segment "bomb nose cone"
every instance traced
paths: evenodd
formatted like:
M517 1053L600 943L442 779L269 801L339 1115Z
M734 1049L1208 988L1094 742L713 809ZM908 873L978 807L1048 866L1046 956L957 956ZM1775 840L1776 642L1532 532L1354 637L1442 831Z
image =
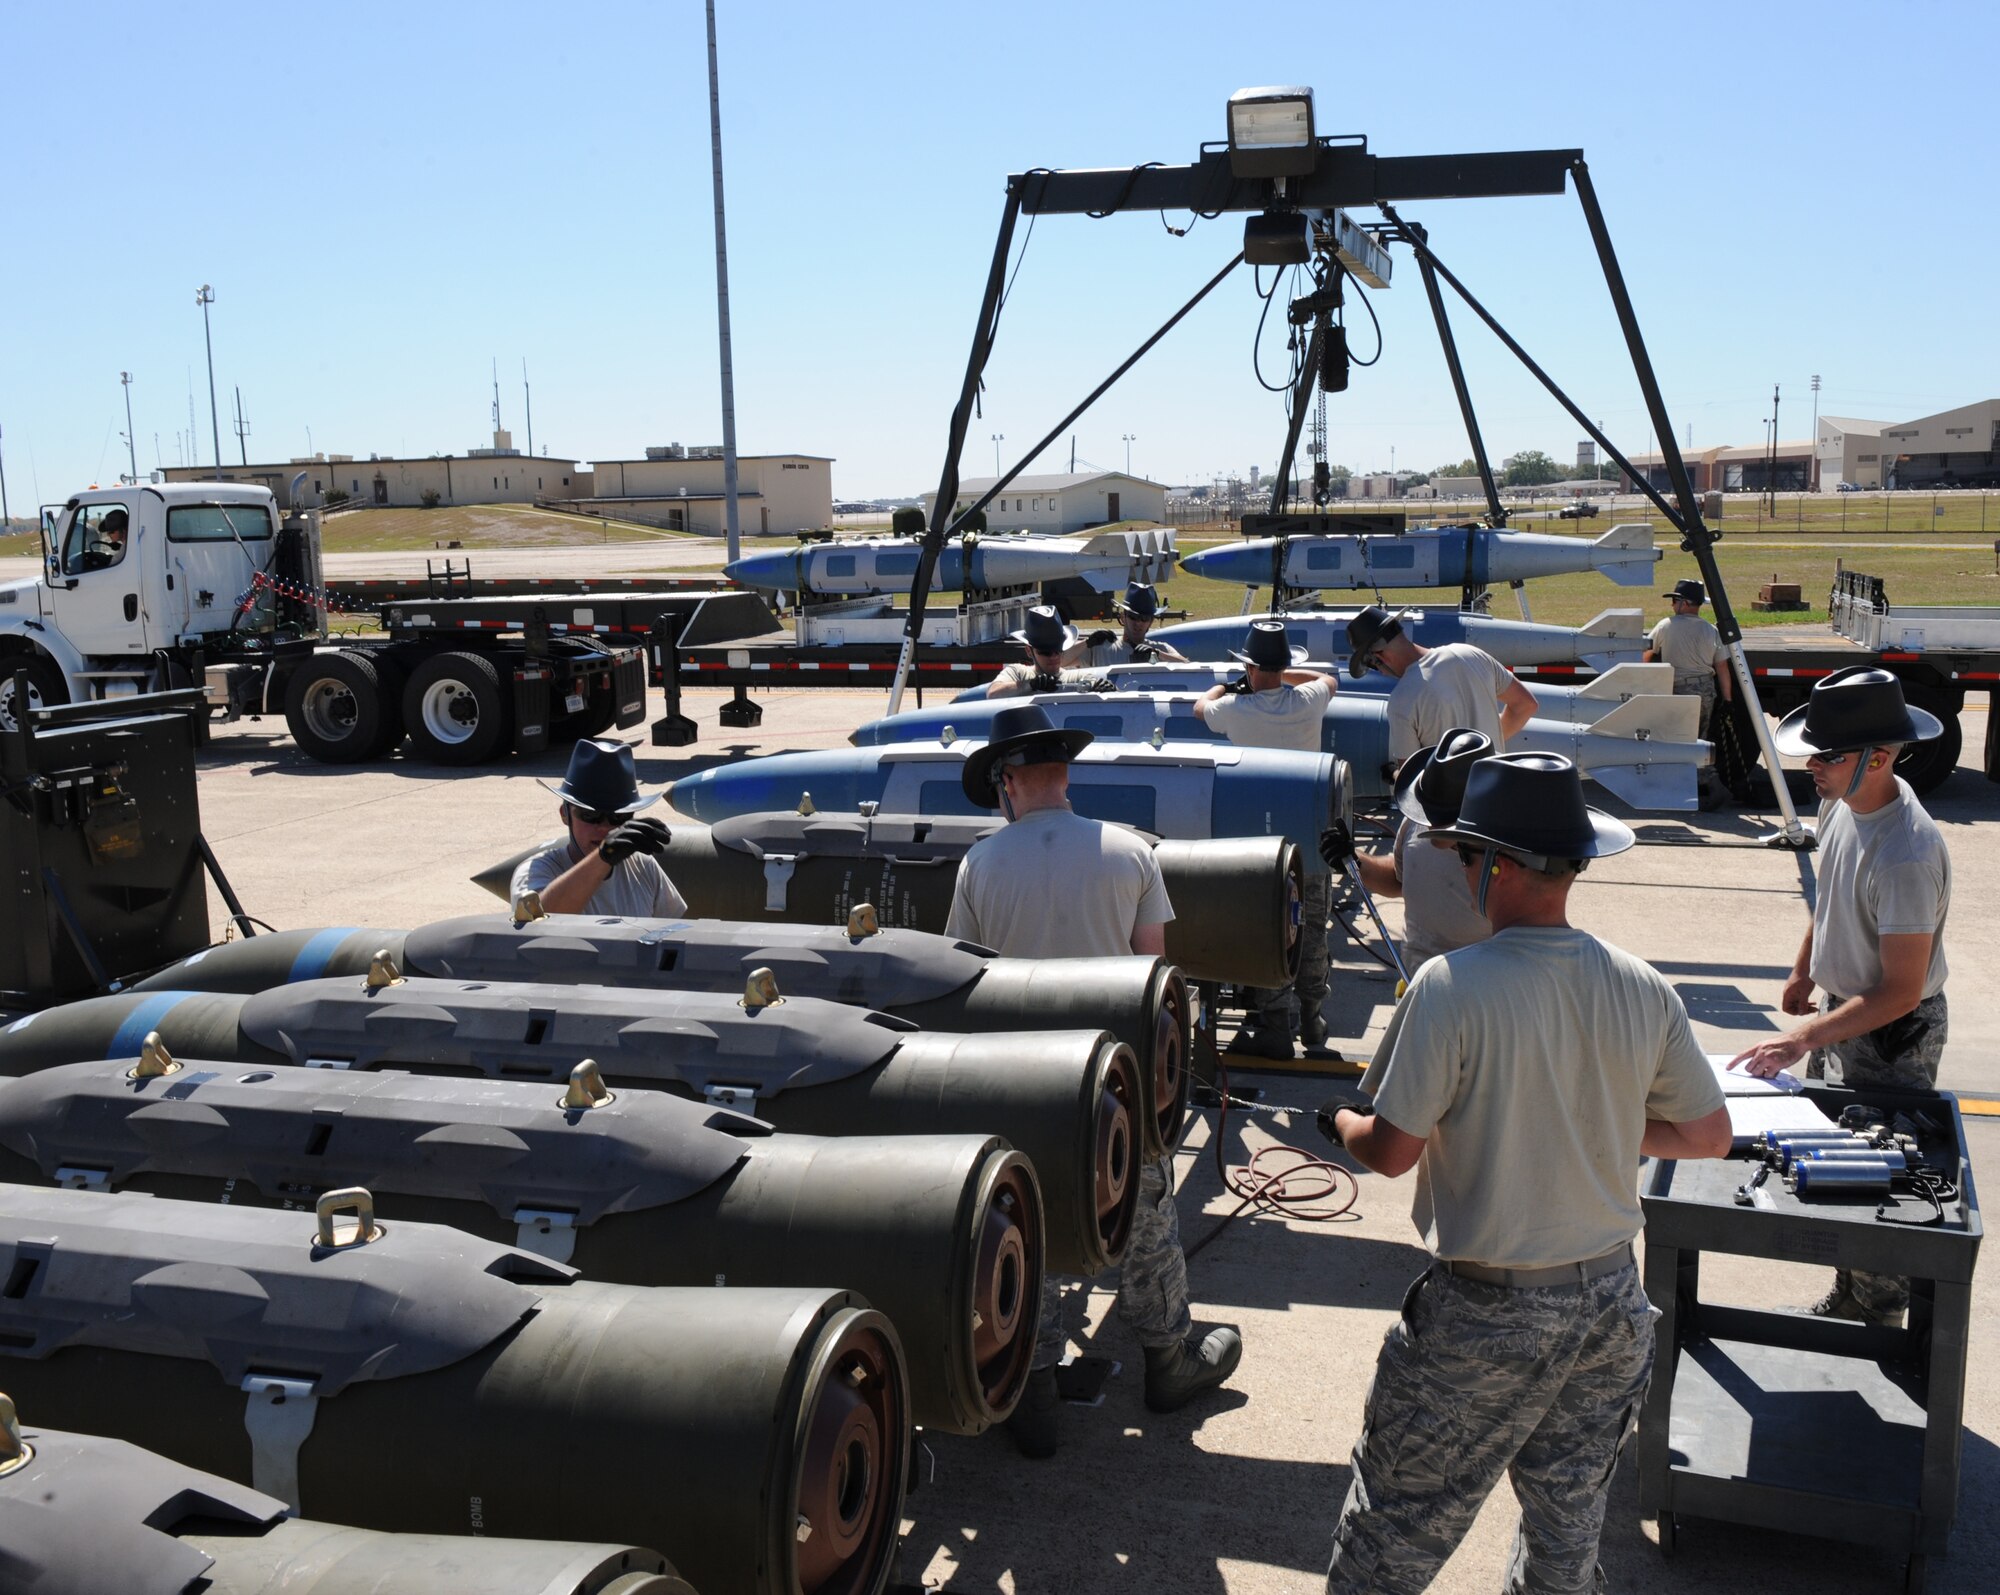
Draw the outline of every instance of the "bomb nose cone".
M1267 541L1248 541L1221 545L1182 556L1180 566L1181 572L1205 579L1253 584L1268 583L1271 572L1272 545Z
M791 553L767 552L743 556L724 565L723 575L742 586L773 590L789 590L797 584L796 563Z

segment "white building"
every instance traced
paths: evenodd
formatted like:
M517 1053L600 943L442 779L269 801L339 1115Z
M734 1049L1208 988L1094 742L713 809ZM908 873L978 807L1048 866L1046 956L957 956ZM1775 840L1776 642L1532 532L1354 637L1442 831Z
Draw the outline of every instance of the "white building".
M706 535L722 535L726 528L725 466L719 450L691 450L677 456L661 448L642 459L593 461L591 496L576 500L574 507L582 512L633 520ZM746 536L783 536L833 525L831 457L785 454L737 457L739 530Z
M1166 486L1117 471L1017 476L986 510L987 526L996 531L1027 531L1050 534L1072 533L1121 521L1165 522ZM983 497L997 478L962 479L954 509L954 515ZM921 500L928 521L937 495L930 491Z

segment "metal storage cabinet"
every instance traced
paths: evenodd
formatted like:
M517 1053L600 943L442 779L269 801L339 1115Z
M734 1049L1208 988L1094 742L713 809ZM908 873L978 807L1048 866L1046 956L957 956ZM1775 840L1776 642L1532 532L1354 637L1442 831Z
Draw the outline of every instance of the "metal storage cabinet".
M1671 1555L1680 1518L1706 1518L1883 1547L1907 1555L1907 1589L1922 1589L1927 1556L1944 1553L1957 1504L1971 1284L1982 1228L1957 1100L1952 1095L1812 1086L1800 1094L1833 1118L1851 1103L1929 1115L1943 1133L1920 1142L1925 1158L1944 1166L1961 1193L1940 1224L1920 1228L1876 1219L1877 1199L1801 1202L1774 1177L1759 1188L1757 1206L1739 1206L1735 1193L1755 1166L1741 1160L1653 1163L1644 1172L1645 1289L1660 1313L1658 1366L1641 1417L1638 1458L1642 1515L1658 1518L1661 1549ZM1902 1330L1705 1303L1698 1292L1704 1250L1910 1276L1912 1305ZM1929 1205L1898 1194L1901 1216L1914 1218Z

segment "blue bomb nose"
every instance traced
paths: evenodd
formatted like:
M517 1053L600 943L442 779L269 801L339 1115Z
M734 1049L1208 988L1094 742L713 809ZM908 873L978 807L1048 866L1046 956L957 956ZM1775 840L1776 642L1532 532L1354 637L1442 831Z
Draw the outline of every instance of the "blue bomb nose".
M1274 544L1269 540L1254 540L1222 545L1182 556L1179 567L1183 573L1205 579L1251 586L1268 585L1271 579Z
M796 562L793 554L768 552L744 556L725 565L723 575L742 586L771 590L789 590L798 582Z

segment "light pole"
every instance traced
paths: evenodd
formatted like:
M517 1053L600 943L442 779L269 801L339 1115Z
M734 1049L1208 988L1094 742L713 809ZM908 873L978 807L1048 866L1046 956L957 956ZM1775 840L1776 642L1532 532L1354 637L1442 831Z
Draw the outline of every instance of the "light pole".
M996 433L990 435L995 447L995 473L997 479L1001 473L1001 458L999 446L1004 439L1005 435Z
M131 374L121 370L120 378L124 393L124 400L127 413L127 430L125 436L128 446L131 481L136 484L137 480L135 434L134 436L130 399Z
M203 310L205 343L207 354L211 407L213 458L219 473L220 458L219 439L219 418L216 401L213 366L212 339L210 328L208 306L214 302L214 294L211 286L204 284L197 291L197 302Z
M1813 374L1810 381L1813 409L1812 434L1813 438L1813 456L1810 470L1809 489L1818 492L1820 473L1819 461L1820 451L1817 430L1817 410L1821 379L1818 374Z
M4 469L4 451L0 449L0 528L4 528L8 524L10 517L7 505ZM0 438L4 438L4 429L0 429Z
M1126 475L1131 476L1131 444L1137 436L1133 434L1121 434L1122 439L1126 447Z
M732 562L740 557L740 535L736 423L733 392L733 363L728 282L715 11L713 0L708 0L706 14L718 320L724 459L725 531L727 557Z

